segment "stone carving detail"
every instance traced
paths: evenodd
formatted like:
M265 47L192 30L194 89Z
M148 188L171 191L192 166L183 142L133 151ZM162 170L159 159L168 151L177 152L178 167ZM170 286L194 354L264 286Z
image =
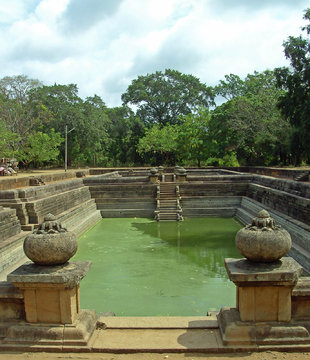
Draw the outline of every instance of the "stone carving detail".
M236 246L240 253L249 260L256 262L270 262L278 260L289 252L291 245L291 238L289 233L278 225L276 225L274 219L270 217L269 213L265 210L259 212L258 216L253 219L251 224L238 231L236 238Z
M29 180L29 185L32 186L36 186L45 185L45 183L43 179L44 178L38 177L30 177Z
M158 174L158 170L155 168L151 168L150 171L151 176L157 176Z
M275 223L274 219L270 217L269 213L265 210L263 210L259 212L257 217L253 218L252 223L252 224L246 226L246 228L250 230L255 231L258 229L262 229L262 231L271 231L276 229L280 229L282 227L279 225L275 225Z
M24 242L24 251L27 257L35 263L39 265L58 265L66 263L76 252L78 247L78 244L76 236L73 232L67 231L56 218L53 214L49 214L44 218L44 222L39 225L38 229L35 229L32 234L27 236Z
M44 233L52 234L64 232L68 231L67 230L66 228L62 227L61 223L59 222L53 214L48 214L48 215L44 217L44 222L43 222L38 226L39 227L32 232L35 234L46 234Z

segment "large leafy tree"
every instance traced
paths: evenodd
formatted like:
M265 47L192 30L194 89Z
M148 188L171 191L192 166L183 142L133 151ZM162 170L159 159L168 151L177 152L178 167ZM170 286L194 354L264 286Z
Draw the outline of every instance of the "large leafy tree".
M108 150L113 166L116 166L128 164L136 164L141 162L141 158L137 150L137 144L139 143L139 139L144 136L144 126L140 119L134 115L133 111L127 106L116 107L107 109L107 114L110 120L109 125L107 130L111 140L109 144Z
M206 109L202 109L196 114L189 114L181 118L181 123L178 127L178 152L179 156L185 163L190 164L194 164L200 167L202 162L208 160L212 153L214 146L214 142L211 136L209 127L210 117L210 112Z
M43 162L48 162L52 160L56 160L59 154L59 147L63 140L59 133L56 133L53 128L49 134L40 131L34 132L28 136L26 146L21 150L19 155L23 160L24 164L28 167L30 163L34 163L35 166L42 166Z
M144 76L140 76L132 81L127 90L122 96L122 100L124 104L134 105L137 109L137 116L139 116L146 126L150 126L154 124L158 124L162 126L169 124L179 124L179 116L188 114L192 112L197 112L200 107L208 107L213 103L214 97L212 88L200 82L200 80L193 75L183 74L177 70L166 69L164 73L160 71Z
M45 108L52 114L52 118L45 127L46 133L52 129L64 135L66 125L69 131L73 129L68 137L68 163L74 162L76 164L102 163L106 158L103 154L109 142L107 130L109 119L106 113L106 107L102 99L98 96L89 97L84 101L79 97L77 85L73 84L65 85L60 85L56 84L51 86L44 86L31 92L31 101L42 103ZM64 158L64 144L61 149L61 158Z
M284 50L286 58L289 59L291 67L280 68L276 69L276 75L280 86L285 88L286 92L280 97L279 106L285 117L289 120L293 127L292 152L294 156L294 160L296 165L300 164L303 159L310 163L310 143L309 139L310 129L310 42L309 38L310 32L310 25L308 24L301 29L306 33L307 37L300 36L296 37L290 36L284 43ZM304 19L310 22L310 8L305 11Z
M48 119L48 115L43 107L38 103L32 103L30 100L30 95L32 90L40 87L43 84L38 80L29 78L23 75L17 75L19 76L5 77L0 80L0 115L1 119L5 124L7 129L17 134L20 138L21 146L22 146L27 135Z
M275 164L281 161L284 165L287 161L289 156L289 145L290 126L277 107L279 96L283 93L282 89L277 88L276 78L273 71L264 71L266 72L250 74L243 80L233 75L226 77L226 82L222 82L217 89L218 93L227 96L230 100L215 109L212 114L212 118L210 126L214 139L218 145L217 150L217 157L222 158L229 152L236 151L240 164L255 165L266 165Z
M4 122L0 120L0 151L1 157L11 158L12 157L16 157L18 153L20 138L17 134L9 130Z
M144 157L145 161L152 164L156 165L160 165L164 164L168 165L172 165L176 162L177 154L177 149L178 145L177 140L178 136L177 125L171 125L169 124L161 128L160 128L159 124L155 124L154 126L146 130L145 136L141 138L137 147L139 154Z

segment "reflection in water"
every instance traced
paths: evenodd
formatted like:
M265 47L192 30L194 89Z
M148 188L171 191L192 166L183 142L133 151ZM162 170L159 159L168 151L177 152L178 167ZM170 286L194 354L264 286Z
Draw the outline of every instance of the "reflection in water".
M144 234L154 237L161 239L167 245L174 248L179 258L181 254L189 261L202 268L203 272L212 277L219 276L226 277L226 271L223 265L223 259L227 257L241 257L236 249L234 243L235 233L240 229L240 225L231 219L213 218L194 218L192 219L187 219L183 222L162 222L134 223L132 225Z
M81 299L83 307L94 308L99 312L108 311L114 311L118 316L177 315L205 315L208 310L217 310L222 306L235 306L235 286L228 280L224 265L224 257L240 257L234 245L235 234L241 226L232 219L206 218L187 219L183 222L156 222L146 219L104 219L96 226L80 238L79 249L74 259L90 259L93 263L92 269L81 284Z

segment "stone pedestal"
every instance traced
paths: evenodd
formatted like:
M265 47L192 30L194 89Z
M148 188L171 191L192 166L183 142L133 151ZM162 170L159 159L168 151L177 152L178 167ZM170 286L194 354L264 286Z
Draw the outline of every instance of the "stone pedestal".
M8 275L8 281L24 292L24 301L25 305L26 321L32 323L72 324L77 318L80 311L79 296L79 283L87 273L92 263L85 260L85 262L68 263L63 265L51 266L41 266L30 263L21 266L12 273Z
M43 266L30 263L23 265L8 275L8 281L23 292L26 319L26 323L15 324L9 327L4 342L10 343L14 342L21 343L25 342L29 343L52 344L86 344L96 325L96 317L95 312L90 310L84 311L80 311L79 288L79 284L90 269L91 262L87 261L81 261L52 266Z
M183 167L178 167L178 169L177 167L175 171L176 177L176 181L179 182L186 182L187 180L187 173L186 169L182 168Z
M158 170L154 168L151 168L150 171L149 179L151 183L156 183L158 182L158 178L159 174L158 175Z
M187 180L187 175L185 174L177 174L176 177L176 181L179 182L186 182Z
M291 295L292 289L297 282L299 276L302 268L294 259L287 257L272 263L253 263L246 259L225 259L225 264L229 278L237 285L237 307L242 321L285 321L287 322L291 320Z
M272 263L254 263L246 259L225 259L225 264L230 280L236 284L237 290L236 308L228 309L221 309L218 319L224 343L234 344L249 343L253 344L278 343L296 343L310 341L309 333L305 325L292 320L292 290L299 278L302 268L294 259L287 257Z

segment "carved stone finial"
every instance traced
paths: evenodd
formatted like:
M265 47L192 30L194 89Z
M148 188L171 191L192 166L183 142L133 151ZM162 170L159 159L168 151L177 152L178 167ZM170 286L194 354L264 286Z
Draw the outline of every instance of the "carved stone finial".
M281 228L281 226L275 225L275 222L273 218L271 218L269 213L265 210L261 210L256 217L252 219L252 224L248 225L247 224L247 228L254 230L258 229L269 230L273 230Z
M265 210L263 210L258 213L257 217L253 218L252 223L238 231L236 238L236 246L240 253L248 259L255 262L271 262L279 259L288 253L291 247L291 238L289 233L278 225L276 225L274 219L270 217L269 213Z
M157 175L158 174L158 170L155 168L151 168L150 170L150 174L153 176Z
M44 221L38 226L39 227L32 232L35 234L46 234L44 233L52 234L66 232L67 230L66 228L62 227L61 223L59 222L53 214L49 214L44 217Z

